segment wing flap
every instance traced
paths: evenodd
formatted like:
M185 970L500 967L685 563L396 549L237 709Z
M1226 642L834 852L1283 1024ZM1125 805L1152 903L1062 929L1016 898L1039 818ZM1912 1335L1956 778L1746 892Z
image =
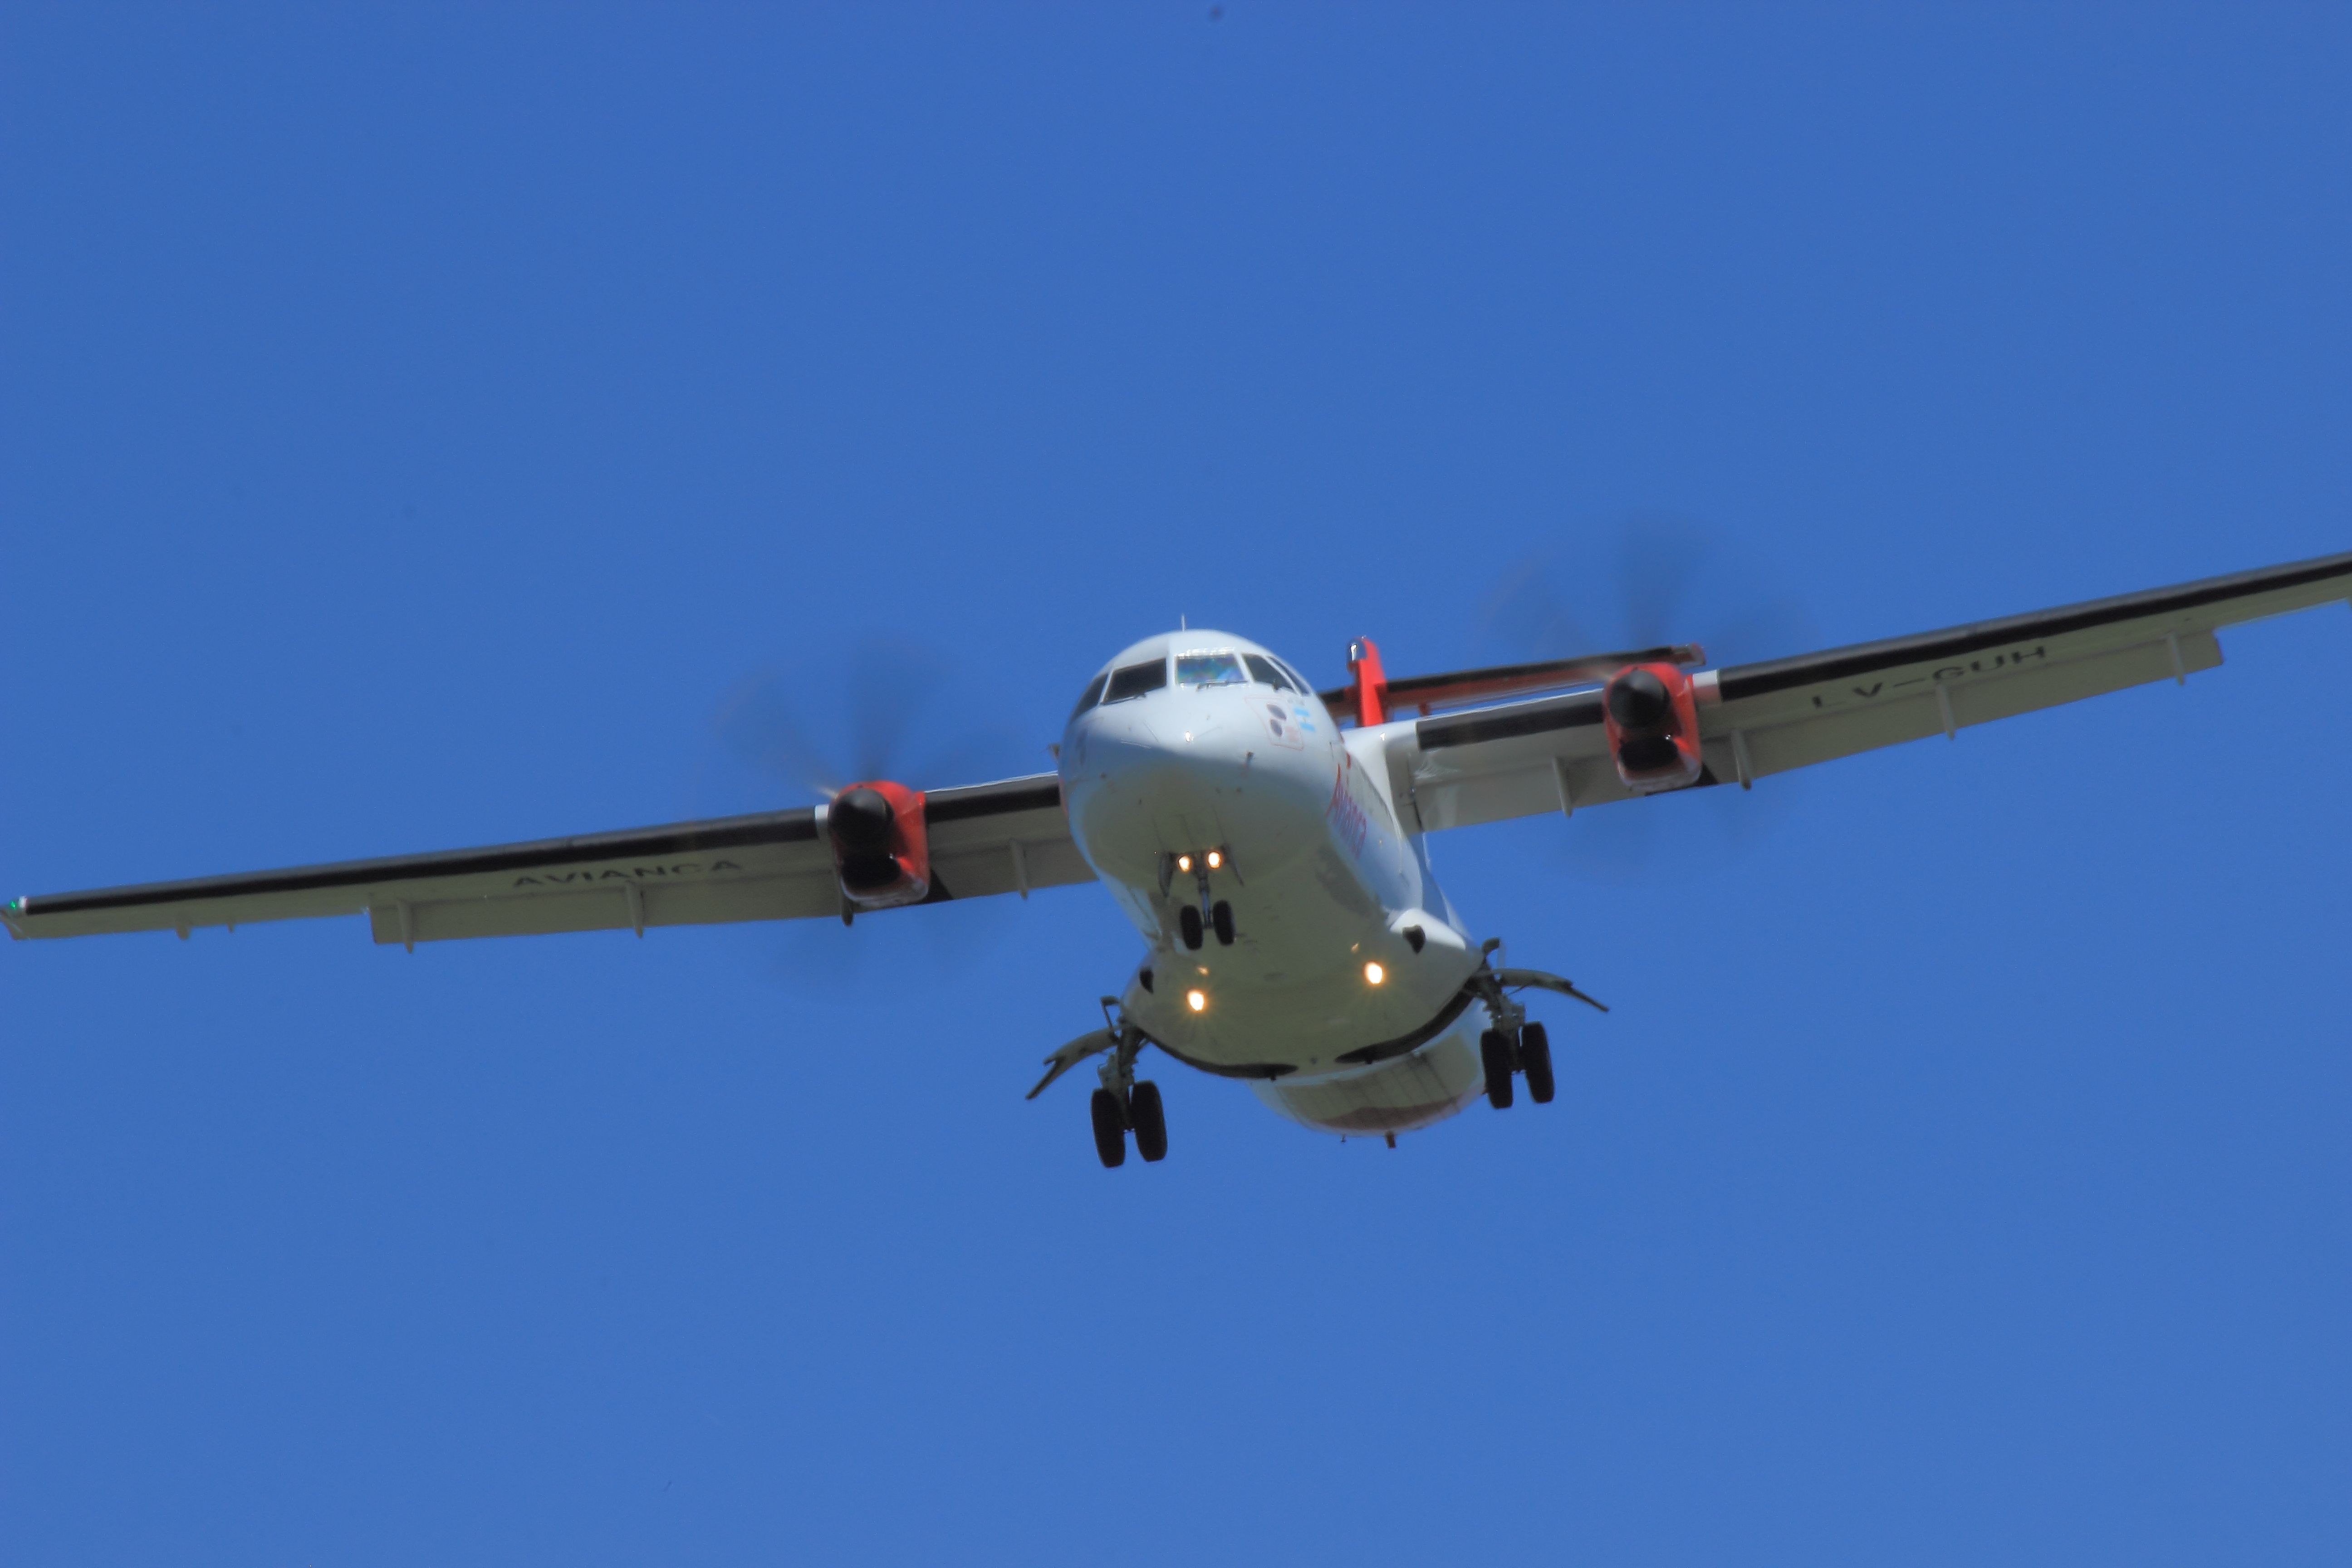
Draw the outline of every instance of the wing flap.
M1630 796L1608 753L1599 690L1588 690L1446 718L1397 725L1389 754L1425 831L1613 802Z
M2177 679L2217 667L2223 661L2218 640L2210 632L2196 632L2087 657L2004 670L1997 678L1916 683L1898 692L1886 681L1859 682L1843 704L1806 713L1794 721L1740 729L1736 748L1729 720L1703 712L1707 737L1706 753L1717 780L1760 776L1950 731L2139 685ZM1858 694L1873 684L1883 689L1875 699Z
M1020 892L1028 889L1095 881L1096 874L1066 835L1055 839L1018 840L947 855L933 854L934 884L944 886L950 897L962 899Z
M1070 837L1057 775L1049 773L929 794L925 810L935 885L944 887L948 896L961 899L1020 892L1027 889L1089 882L1097 879Z
M2159 680L2179 679L2221 664L2217 628L2352 598L2352 552L2166 588L1699 675L1696 679L1705 784L1747 780ZM1608 753L1600 690L1585 690L1384 726L1392 785L1411 799L1425 831L1630 799Z
M402 944L496 936L544 934L833 916L840 910L840 895L829 869L823 874L789 877L751 877L696 884L647 885L635 882L593 886L583 891L383 902L368 908L373 938L378 944Z
M299 918L368 915L375 942L405 945L452 939L837 916L841 905L831 850L812 808L575 837L28 898L0 910L14 936L43 938L230 926ZM924 814L932 852L934 899L969 898L1093 880L1095 876L1070 839L1055 774L929 792Z
M599 835L26 898L7 910L12 933L35 938L191 929L386 910L484 903L547 904L554 920L572 921L593 904L618 905L675 890L686 895L679 908L730 900L720 889L732 883L831 874L830 851L818 836L814 812L805 809ZM562 923L548 929L593 929Z
M1879 704L1946 685L1955 704L1968 702L1971 688L2012 682L2040 668L2149 647L2163 650L2158 679L2174 674L2169 644L2182 645L2184 667L2192 639L2226 626L2352 597L2352 552L2162 589L1717 671L1714 709L1702 721L1708 733L1805 721L1832 710Z

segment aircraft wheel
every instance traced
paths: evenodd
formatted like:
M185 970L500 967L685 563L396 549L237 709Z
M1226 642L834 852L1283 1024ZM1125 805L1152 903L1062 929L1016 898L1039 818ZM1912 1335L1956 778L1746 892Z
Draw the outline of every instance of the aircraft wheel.
M1483 1033L1480 1039L1480 1051L1485 1073L1486 1093L1491 1106L1498 1110L1509 1108L1513 1102L1512 1066L1509 1041L1500 1031L1491 1029Z
M1097 1089L1091 1100L1091 1114L1096 1146L1102 1164L1108 1169L1122 1165L1127 1153L1125 1120L1117 1098L1107 1089Z
M1213 928L1220 945L1231 946L1234 941L1234 923L1230 903L1220 900L1213 905L1211 913Z
M1546 1030L1540 1023L1528 1023L1521 1030L1518 1054L1530 1100L1537 1104L1549 1103L1554 1099L1555 1080Z
M1146 1079L1133 1085L1129 1097L1129 1111L1134 1129L1136 1151L1146 1163L1157 1163L1167 1153L1167 1137L1161 1097L1154 1082Z
M1181 936L1184 945L1189 950L1197 951L1202 947L1203 939L1202 921L1198 909L1187 904L1180 911L1179 921Z

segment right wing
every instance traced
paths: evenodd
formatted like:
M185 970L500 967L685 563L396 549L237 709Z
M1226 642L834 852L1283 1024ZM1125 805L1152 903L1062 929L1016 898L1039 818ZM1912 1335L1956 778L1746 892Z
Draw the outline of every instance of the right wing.
M2352 597L2352 552L2166 588L1771 661L1702 672L1695 677L1706 784L1750 783L1753 778L2141 684L2186 677L2221 664L2218 628ZM1599 688L1387 726L1391 785L1401 814L1416 813L1423 831L1630 799L1608 750Z
M550 840L18 899L0 910L12 935L21 939L237 925L274 920L366 913L379 944L488 936L800 918L838 918L842 908L832 852L815 807ZM934 902L1095 879L1069 836L1055 775L1049 773L925 795Z

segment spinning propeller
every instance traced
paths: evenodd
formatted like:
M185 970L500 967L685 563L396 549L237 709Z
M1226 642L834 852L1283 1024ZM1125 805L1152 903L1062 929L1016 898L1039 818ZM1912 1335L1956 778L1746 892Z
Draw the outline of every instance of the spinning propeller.
M698 794L739 809L768 809L813 798L820 806L841 887L844 926L859 913L932 900L921 787L977 782L1037 770L1028 748L1010 728L972 722L956 692L959 665L946 655L912 640L875 637L825 658L754 670L731 687L711 715L712 752L699 771ZM809 990L844 992L858 985L870 948L908 939L865 933L847 939L839 926L796 922L779 931L784 977ZM925 921L922 941L946 960L965 956L986 939L986 921L960 920L942 909Z
M1699 776L1696 723L1681 655L1704 648L1707 663L1720 668L1801 651L1816 642L1810 616L1786 574L1721 528L1668 514L1636 514L1578 540L1530 552L1505 569L1480 605L1478 643L1487 655L1525 660L1591 647L1644 650L1620 658L1603 704L1612 742L1627 784L1644 793L1678 790ZM1607 881L1639 879L1662 844L1697 817L1708 819L1722 849L1745 850L1785 811L1787 791L1695 790L1675 823L1652 809L1580 815L1559 851L1576 870Z

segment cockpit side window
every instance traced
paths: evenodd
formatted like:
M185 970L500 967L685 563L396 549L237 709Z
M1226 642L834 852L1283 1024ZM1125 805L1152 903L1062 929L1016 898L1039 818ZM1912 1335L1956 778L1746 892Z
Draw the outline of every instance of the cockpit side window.
M1250 654L1243 656L1253 678L1261 683L1281 689L1296 690L1295 684L1272 659L1260 655Z
M1167 663L1164 658L1116 669L1111 673L1103 699L1105 704L1129 700L1162 688L1167 684Z
M1072 712L1072 720L1094 707L1101 698L1110 675L1107 672L1094 678L1086 689Z
M1296 685L1296 689L1304 694L1313 694L1315 688L1284 661L1277 660L1269 660L1291 677Z
M1244 683L1247 680L1240 658L1230 650L1183 655L1177 658L1177 683L1181 686L1198 686Z

